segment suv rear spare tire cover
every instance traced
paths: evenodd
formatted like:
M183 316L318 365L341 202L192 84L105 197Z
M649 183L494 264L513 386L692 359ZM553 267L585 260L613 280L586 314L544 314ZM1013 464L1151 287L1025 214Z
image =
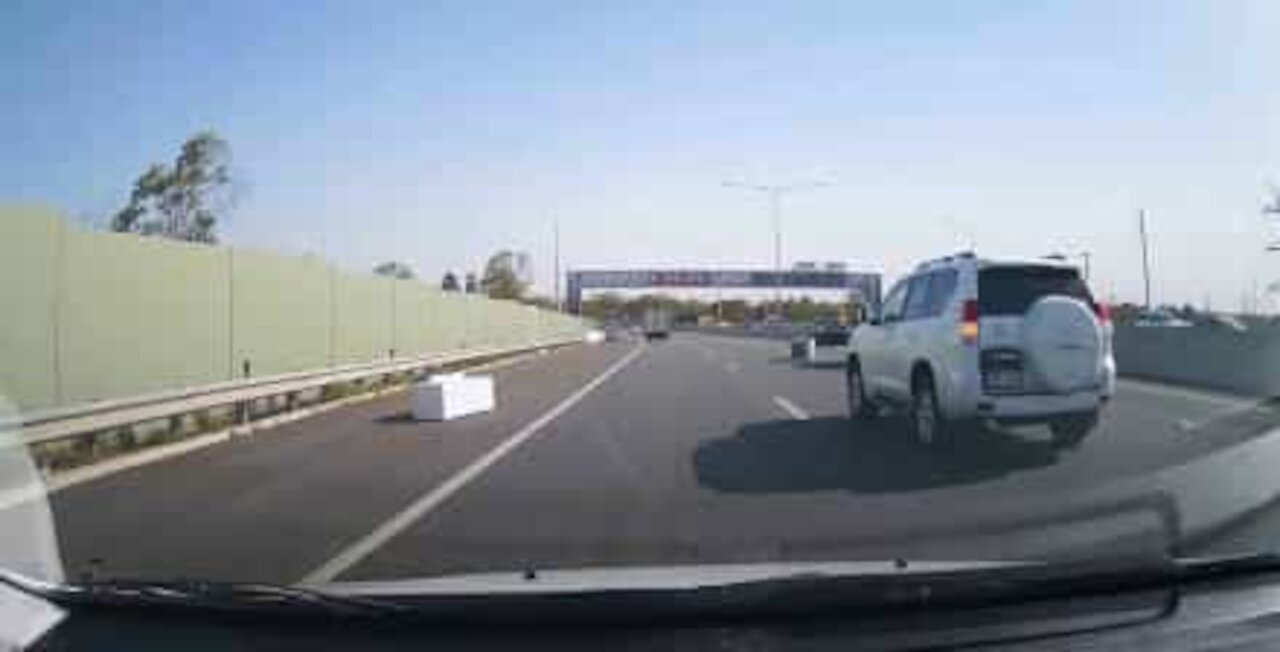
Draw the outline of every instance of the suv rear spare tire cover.
M1025 314L1022 332L1024 353L1030 371L1052 391L1062 393L1097 387L1100 382L1101 367L1100 362L1103 335L1101 326L1090 307L1077 299L1065 296L1052 295L1039 298Z

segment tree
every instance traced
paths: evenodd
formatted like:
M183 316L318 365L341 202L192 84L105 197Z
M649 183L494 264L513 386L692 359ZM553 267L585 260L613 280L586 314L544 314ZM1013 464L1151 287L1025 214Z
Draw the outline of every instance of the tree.
M192 242L215 243L218 214L230 203L229 145L212 131L203 131L186 140L172 166L153 164L135 182L128 204L113 216L111 226L112 231L153 235Z
M750 308L748 304L745 300L737 299L731 299L720 302L720 307L721 319L729 323L738 324L745 323L748 319Z
M414 278L415 274L411 267L404 263L396 261L388 261L380 264L375 267L373 272L378 275L404 280Z
M458 278L453 272L447 271L444 275L441 284L442 291L449 292L457 292L461 290Z
M526 284L520 280L515 267L515 254L508 250L502 250L491 256L486 265L481 284L484 291L490 298L516 300L520 299L524 294L527 288Z
M812 322L819 313L819 308L809 297L802 297L799 301L791 300L786 301L783 305L783 312L789 321L796 322Z
M626 300L618 293L607 292L588 298L581 303L581 313L585 316L600 321L622 318Z

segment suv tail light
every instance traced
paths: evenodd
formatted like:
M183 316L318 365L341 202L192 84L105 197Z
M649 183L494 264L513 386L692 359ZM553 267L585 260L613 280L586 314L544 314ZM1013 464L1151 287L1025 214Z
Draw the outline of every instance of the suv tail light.
M1101 323L1106 324L1111 321L1111 312L1108 304L1097 300L1094 304L1094 309L1097 317Z
M973 344L977 342L979 333L979 305L977 300L970 299L966 301L963 305L961 320L959 327L959 334L962 341L966 344Z

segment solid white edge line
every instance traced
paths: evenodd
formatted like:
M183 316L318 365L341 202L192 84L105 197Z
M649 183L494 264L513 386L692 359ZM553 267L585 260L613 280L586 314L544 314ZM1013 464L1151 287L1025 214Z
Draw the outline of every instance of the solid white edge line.
M102 461L56 473L47 477L45 483L47 493L52 494L76 485L93 481L131 469L191 453L229 440L232 436L231 428L140 450L134 453Z
M808 413L787 399L781 396L772 396L773 402L791 417L797 420L807 420L811 417Z
M493 465L535 435L545 426L580 402L590 393L629 364L644 351L644 346L635 348L585 385L508 438L388 519L372 531L341 551L335 556L306 575L299 584L312 585L328 583L368 557L387 542L438 507Z

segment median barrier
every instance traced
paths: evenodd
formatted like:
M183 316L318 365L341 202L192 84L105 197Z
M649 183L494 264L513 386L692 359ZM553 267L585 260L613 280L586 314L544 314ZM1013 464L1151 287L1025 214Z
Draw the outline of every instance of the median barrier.
M1175 385L1217 390L1248 396L1280 396L1280 326L1256 325L1244 331L1212 325L1199 325L1188 327L1143 327L1118 323L1114 328L1113 351L1120 376L1147 379ZM791 340L798 331L792 329L752 330L741 327L685 327L688 331L723 336ZM800 356L799 344L792 340L792 356Z
M1244 331L1208 325L1185 327L1148 327L1116 324L1113 343L1118 372L1124 376L1144 378L1175 384L1214 389L1252 396L1274 396L1280 394L1280 329L1269 325L1259 325Z

